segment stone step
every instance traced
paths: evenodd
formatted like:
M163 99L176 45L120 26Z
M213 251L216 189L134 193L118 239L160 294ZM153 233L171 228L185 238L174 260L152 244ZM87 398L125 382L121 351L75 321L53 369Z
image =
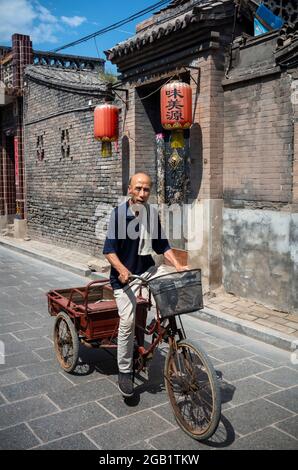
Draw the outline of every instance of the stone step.
M14 237L14 231L6 230L8 229L4 229L1 231L1 235L5 237Z
M14 236L15 229L14 228L14 224L7 224L1 231L1 235L4 236Z

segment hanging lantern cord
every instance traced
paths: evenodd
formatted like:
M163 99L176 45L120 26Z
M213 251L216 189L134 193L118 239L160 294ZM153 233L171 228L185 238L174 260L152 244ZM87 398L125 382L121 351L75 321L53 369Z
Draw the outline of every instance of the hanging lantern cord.
M124 99L114 90L113 90L116 96L127 106L128 106L128 102L127 98L126 100L122 100ZM126 95L128 95L128 90L122 90L127 92Z
M115 98L115 96L114 92L112 88L112 84L111 83L107 83L106 87L105 96L104 98L105 102L113 102Z

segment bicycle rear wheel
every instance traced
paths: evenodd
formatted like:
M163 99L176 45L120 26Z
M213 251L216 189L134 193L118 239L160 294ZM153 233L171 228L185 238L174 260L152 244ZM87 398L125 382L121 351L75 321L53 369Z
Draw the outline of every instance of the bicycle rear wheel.
M175 341L167 354L164 371L166 388L175 417L179 425L188 435L197 440L205 440L212 436L218 427L221 411L221 407L220 390L215 371L211 362L205 352L191 344L190 342L183 340L177 343Z
M76 331L73 323L69 316L65 312L60 312L57 316L55 321L54 330L54 345L57 359L59 363L63 370L69 373L73 372L78 362L79 354L79 342L78 335Z

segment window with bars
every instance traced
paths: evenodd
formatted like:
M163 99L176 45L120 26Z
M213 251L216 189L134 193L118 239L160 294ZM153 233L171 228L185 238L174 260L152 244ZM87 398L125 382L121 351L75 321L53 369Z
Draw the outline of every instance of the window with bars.
M70 144L69 133L69 129L62 129L61 132L61 158L65 158L70 156Z
M36 156L38 161L43 161L44 159L44 138L43 134L41 134L37 136L36 147Z

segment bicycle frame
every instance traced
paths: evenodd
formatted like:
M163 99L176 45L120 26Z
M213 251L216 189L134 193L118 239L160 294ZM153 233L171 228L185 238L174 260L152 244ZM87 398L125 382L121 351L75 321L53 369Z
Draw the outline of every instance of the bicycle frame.
M146 365L146 359L153 356L155 350L159 343L162 343L166 337L166 342L169 343L169 348L173 347L173 343L175 343L175 338L177 334L180 341L186 337L182 321L179 315L180 328L178 328L176 318L175 316L167 318L161 318L160 313L158 308L156 308L157 314L154 325L148 330L146 327L145 329L137 325L138 328L141 328L146 335L153 337L154 333L156 333L156 337L153 339L152 337L151 345L147 349L143 346L138 346L137 351L138 355L135 359L135 363L139 364L136 371L137 373L144 369ZM133 280L137 280L141 282L140 289L140 293L143 285L148 289L149 293L149 302L152 306L151 299L151 293L150 288L147 283L145 279L140 276L132 275L129 277ZM161 323L166 322L167 320L168 324L164 327Z

